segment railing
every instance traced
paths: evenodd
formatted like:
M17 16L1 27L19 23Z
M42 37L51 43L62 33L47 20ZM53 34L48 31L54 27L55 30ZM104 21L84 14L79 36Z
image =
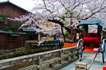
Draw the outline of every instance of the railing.
M67 48L59 49L51 51L44 52L40 53L37 53L29 55L22 56L14 58L8 59L0 60L0 70L5 70L3 69L8 70L54 70L58 69L63 66L63 65L74 61L78 59L78 52L76 48L77 47L72 47L74 48Z

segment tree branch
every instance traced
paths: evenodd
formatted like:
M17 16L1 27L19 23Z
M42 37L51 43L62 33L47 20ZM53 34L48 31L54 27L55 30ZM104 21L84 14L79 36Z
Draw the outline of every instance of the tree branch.
M45 8L48 12L53 13L49 8L48 10L45 0L42 0Z
M106 8L106 6L104 6L104 7L99 9L99 10L96 11L91 13L92 14L82 19L87 19L91 17L97 13L101 11Z
M66 11L67 10L68 12L72 12L66 7L65 6L62 2L61 0L59 0L59 1Z
M80 2L81 1L77 2L76 3L75 5L74 3L74 7L70 10L74 10L75 9L82 4L85 4L91 2L91 0L90 1Z
M60 26L64 28L69 32L71 32L71 28L70 30L69 28L64 26L64 23L59 20L55 19L48 19L49 22L51 22L59 24Z

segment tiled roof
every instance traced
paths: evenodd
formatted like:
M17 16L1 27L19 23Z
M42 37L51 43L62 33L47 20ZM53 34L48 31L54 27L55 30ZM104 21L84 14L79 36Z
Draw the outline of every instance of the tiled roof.
M10 4L24 11L29 12L29 11L13 3L9 1L2 1L4 2L0 2L0 5L6 4Z

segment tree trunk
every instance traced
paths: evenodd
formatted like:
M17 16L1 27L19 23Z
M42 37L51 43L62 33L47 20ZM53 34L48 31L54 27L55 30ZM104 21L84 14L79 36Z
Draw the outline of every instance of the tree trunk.
M52 19L54 20L48 19L48 21L59 24L61 27L61 31L65 42L65 37L63 29L64 27L70 34L70 29L64 26L63 22L59 21L61 20Z
M65 42L65 37L64 32L62 27L61 26L61 30L63 37L63 38Z
M65 28L70 34L71 32L70 28L64 26L64 23L59 20L54 19L52 20L53 19L48 19L48 21L59 24L62 28Z

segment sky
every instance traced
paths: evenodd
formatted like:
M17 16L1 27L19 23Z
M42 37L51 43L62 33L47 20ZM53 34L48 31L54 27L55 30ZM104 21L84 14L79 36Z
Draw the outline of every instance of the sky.
M34 0L9 0L11 2L27 10L31 11L33 8L34 6L35 8L35 4L36 5L38 1L41 1L39 0L35 0L35 3ZM0 2L7 1L9 1L7 0L0 0ZM36 1L37 1L37 2L36 3Z
M19 5L18 6L27 10L34 13L33 11L32 11L34 7L36 7L41 6L42 2L42 0L8 0L11 2L15 4L15 5ZM84 6L84 10L85 8L86 10L84 11L89 12L89 10L86 9L86 6L85 4ZM5 1L9 1L7 0L0 0L0 2ZM103 14L103 19L105 17ZM103 21L106 22L106 20ZM100 0L100 1L101 1L102 0ZM41 10L40 9L40 11L41 11ZM106 15L106 14L105 13L105 15ZM101 17L102 17L102 16L101 15Z
M32 12L34 12L33 9L34 7L38 7L39 5L39 8L42 4L42 0L0 0L0 2L5 1L9 1L19 6L20 7ZM41 10L40 9L40 11L41 11Z

